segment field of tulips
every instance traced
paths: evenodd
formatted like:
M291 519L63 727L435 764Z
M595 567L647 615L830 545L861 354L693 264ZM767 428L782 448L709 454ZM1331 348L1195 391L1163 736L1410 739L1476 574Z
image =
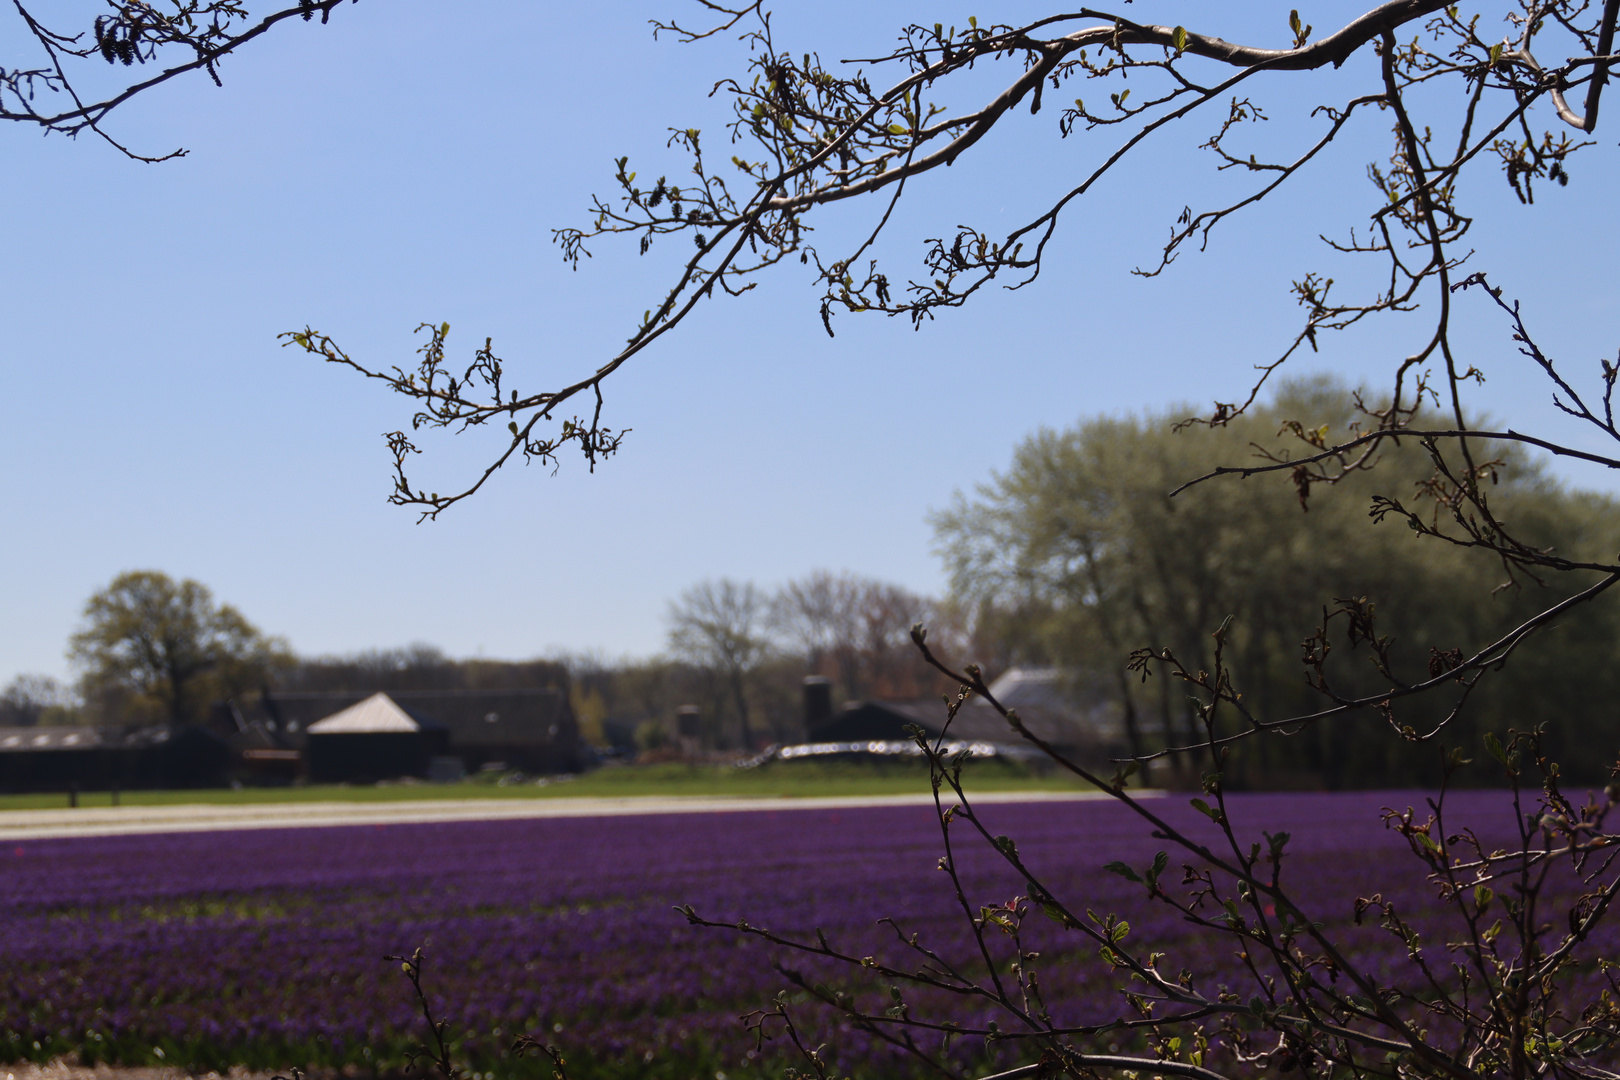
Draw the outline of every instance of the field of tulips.
M425 985L464 1065L486 1077L550 1074L549 1063L508 1056L513 1036L529 1032L564 1047L574 1076L751 1074L783 1051L777 1042L757 1051L738 1019L787 985L772 962L811 968L754 937L688 926L673 906L689 903L705 916L828 938L856 953L895 954L894 932L875 923L888 915L943 953L968 957L970 942L948 880L937 868L941 833L931 809L893 807L226 832L26 842L0 853L0 1058L15 1061L77 1054L91 1060L283 1069L293 1065L394 1073L425 1030L409 985L385 954L425 950ZM1144 907L1140 888L1100 869L1114 859L1142 865L1161 846L1129 812L1108 802L999 805L981 811L1076 909L1118 912L1132 921L1132 941L1150 942L1209 984L1242 980L1229 943L1194 936L1173 914ZM1422 804L1417 793L1234 796L1235 819L1243 831L1292 830L1290 873L1312 917L1346 926L1354 897L1376 890L1419 913L1435 901L1405 843L1380 825L1381 807ZM1060 1017L1100 1019L1118 1013L1119 982L1077 936L1040 919L1046 992ZM871 1037L831 1027L820 1032L840 1068L862 1076L910 1071ZM1022 891L989 850L961 833L959 853L975 907ZM1403 964L1404 948L1371 926L1347 931L1356 960L1374 970ZM1458 810L1483 827L1511 828L1511 812L1500 792L1456 796ZM1156 801L1176 822L1202 820L1177 796ZM989 1072L1013 1059L964 1044ZM850 979L831 968L816 977Z

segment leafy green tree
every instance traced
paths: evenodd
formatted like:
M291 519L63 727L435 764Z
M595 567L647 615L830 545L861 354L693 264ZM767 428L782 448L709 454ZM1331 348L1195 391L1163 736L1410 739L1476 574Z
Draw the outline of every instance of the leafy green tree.
M1373 491L1415 487L1427 478L1431 464L1421 447L1388 448L1374 471L1362 472L1325 491L1252 482L1202 485L1171 494L1213 461L1238 459L1245 450L1281 454L1300 417L1334 418L1324 438L1359 421L1355 397L1329 382L1287 384L1274 400L1223 427L1173 430L1178 411L1132 419L1092 419L1064 432L1040 431L1022 442L1008 468L933 521L957 593L969 603L1022 611L1043 649L1039 659L1081 669L1110 684L1121 703L1133 754L1199 742L1199 711L1175 679L1142 677L1126 663L1134 649L1167 647L1193 669L1214 670L1212 629L1230 617L1224 640L1226 662L1257 714L1308 714L1318 697L1300 668L1301 640L1323 621L1325 604L1363 603L1382 613L1394 663L1420 670L1464 644L1472 627L1534 615L1540 589L1504 581L1501 567L1470 558L1460 547L1417 544L1404 522L1370 520L1365 511ZM1562 631L1527 649L1500 677L1496 692L1455 733L1512 719L1548 720L1554 734L1620 734L1604 702L1620 691L1612 609L1573 612ZM1560 490L1513 447L1493 446L1503 465L1494 504L1531 537L1562 537L1572 553L1600 554L1602 538L1620 531L1620 506L1604 496ZM1305 771L1334 786L1431 780L1434 767L1341 725L1316 727L1299 739L1270 741L1248 764L1253 782ZM1554 656L1587 672L1584 693L1547 701L1548 664ZM1361 658L1341 651L1328 656L1329 677L1340 685L1372 689L1373 673Z
M265 636L232 606L216 603L209 588L191 579L177 582L160 571L132 571L121 574L87 601L83 614L84 624L70 639L69 656L83 670L81 685L86 699L122 716L184 724L199 721L210 703L263 684L272 672L290 663L289 651L280 639Z

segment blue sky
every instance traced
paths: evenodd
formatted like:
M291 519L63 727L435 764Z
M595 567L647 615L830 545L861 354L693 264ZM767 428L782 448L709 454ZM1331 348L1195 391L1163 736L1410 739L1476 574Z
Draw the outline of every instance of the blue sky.
M549 230L585 222L589 194L607 191L614 157L628 153L643 175L678 174L682 163L662 150L668 127L702 126L717 141L725 113L707 90L745 60L735 42L653 43L646 19L687 9L623 3L585 24L574 6L492 0L458 23L441 3L367 1L262 40L224 67L225 87L182 79L116 113L110 128L142 151L191 150L161 166L130 163L100 143L4 130L8 198L0 215L3 402L0 485L0 685L19 672L68 673L63 651L86 597L123 569L152 568L203 581L261 627L310 655L431 641L453 654L517 658L558 651L647 654L662 646L666 602L697 579L725 575L771 585L819 567L845 568L935 593L944 585L925 516L1009 461L1014 444L1036 427L1239 394L1251 364L1282 347L1295 320L1287 282L1328 262L1314 236L1360 223L1373 203L1363 164L1387 154L1385 121L1366 122L1299 185L1151 282L1127 273L1150 259L1182 205L1244 182L1196 150L1209 122L1162 138L1067 218L1045 278L924 326L844 316L836 340L821 331L810 275L790 266L743 299L715 301L607 385L609 423L633 429L620 456L588 475L581 462L503 470L479 497L427 525L392 505L381 433L407 424L410 410L356 376L277 347L276 333L312 324L373 363L409 363L417 322L447 320L460 358L489 335L521 385L587 372L605 360L663 288L678 242L638 259L632 243L601 242L579 273L565 268ZM1590 216L1616 160L1612 130L1573 163L1574 183L1525 211L1488 167L1467 191L1478 263L1525 303L1545 346L1586 373L1614 349L1616 216ZM910 271L925 238L962 221L999 231L1035 211L1114 144L1110 133L1060 141L1051 109L995 134L976 157L915 184L885 251L896 277ZM1040 13L1031 3L955 11L880 1L829 16L826 4L779 5L778 44L832 58L878 52L907 20L1019 19ZM1568 434L1484 307L1470 357L1490 375L1476 407L1532 429ZM1138 3L1138 16L1268 44L1286 44L1286 6ZM1420 323L1400 320L1332 340L1298 369L1371 380L1418 340ZM417 473L429 490L447 490L496 450L493 433L433 439ZM1255 146L1296 146L1312 132L1298 78L1278 75L1255 90L1274 118ZM1367 54L1317 82L1329 99L1372 89L1376 73ZM821 221L828 252L880 210L851 205ZM1301 14L1321 29L1354 6L1320 3ZM1561 471L1572 483L1612 488L1605 477Z

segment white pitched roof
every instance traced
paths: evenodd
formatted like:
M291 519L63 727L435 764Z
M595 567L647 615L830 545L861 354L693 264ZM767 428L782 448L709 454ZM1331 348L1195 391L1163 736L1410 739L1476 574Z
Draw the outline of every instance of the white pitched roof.
M311 734L367 733L390 732L413 732L421 730L421 725L384 693L380 692L356 704L311 724L307 730Z
M1030 668L1014 667L1009 669L990 684L989 689L996 699L1011 708L1028 708L1037 705L1051 707L1072 707L1070 688L1064 685L1063 672L1057 668Z
M1122 709L1116 700L1094 681L1077 677L1077 673L1058 668L1015 668L1008 670L990 684L989 690L1004 706L1018 711L1031 729L1044 738L1056 737L1059 743L1075 732L1086 732L1113 739L1123 734ZM959 721L977 718L980 726L988 725L992 731L1001 732L1005 725L986 702L975 698L959 716ZM961 737L993 737L978 733L972 724L952 729Z

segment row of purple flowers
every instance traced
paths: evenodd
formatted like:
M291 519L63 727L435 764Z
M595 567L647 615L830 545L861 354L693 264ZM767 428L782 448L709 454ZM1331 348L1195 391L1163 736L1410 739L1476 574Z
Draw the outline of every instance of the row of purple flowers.
M182 834L17 843L0 858L0 964L0 1057L176 1062L198 1067L356 1066L392 1072L425 1031L407 984L385 954L425 950L427 991L448 1022L459 1058L476 1072L549 1074L549 1067L510 1058L511 1038L528 1032L565 1047L575 1075L744 1074L782 1052L776 1043L758 1051L738 1020L787 985L775 962L878 994L886 990L740 934L690 927L673 907L689 903L704 915L811 937L817 929L853 953L898 956L894 933L876 922L886 916L972 966L963 914L937 868L941 837L932 809L891 807ZM1435 909L1434 896L1402 841L1381 827L1379 809L1416 803L1418 795L1373 794L1234 797L1240 828L1292 830L1289 870L1309 914L1344 931L1356 962L1387 975L1404 963L1405 949L1377 926L1350 928L1351 904L1371 883L1411 913ZM1244 982L1229 940L1191 932L1170 910L1142 903L1142 889L1100 869L1114 859L1141 865L1161 846L1127 809L1105 802L996 805L981 811L1073 907L1128 916L1133 941L1149 943L1208 984ZM1098 1021L1121 1013L1121 983L1078 936L1047 923L1030 929L1044 955L1042 980L1061 1020ZM962 843L961 864L975 904L1002 901L1025 888L982 843ZM905 1073L909 1067L868 1034L829 1027L824 1035L840 1068ZM1016 1059L1016 1050L965 1042L955 1052L992 1070ZM1501 795L1469 795L1459 811L1502 821ZM958 1021L982 1019L972 1008L922 995L917 1009L955 1009ZM1159 802L1179 824L1203 821L1178 799Z

